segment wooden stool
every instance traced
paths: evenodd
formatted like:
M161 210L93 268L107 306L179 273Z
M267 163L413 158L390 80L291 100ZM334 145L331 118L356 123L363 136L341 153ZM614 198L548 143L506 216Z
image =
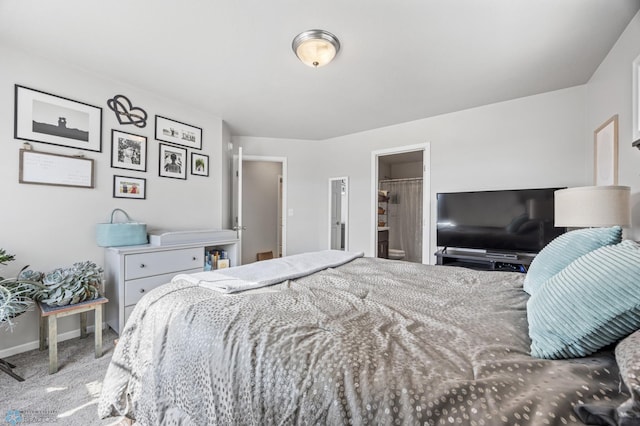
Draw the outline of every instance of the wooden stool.
M95 310L95 357L99 358L102 354L102 305L108 302L108 298L100 297L99 298L71 305L61 306L52 306L39 302L38 303L40 310L40 330L39 334L40 344L39 350L44 350L46 347L45 341L47 332L47 322L44 318L48 318L49 373L54 375L58 370L57 337L57 318L76 314L80 314L81 318L81 338L85 338L87 335L86 329L87 325L87 311Z

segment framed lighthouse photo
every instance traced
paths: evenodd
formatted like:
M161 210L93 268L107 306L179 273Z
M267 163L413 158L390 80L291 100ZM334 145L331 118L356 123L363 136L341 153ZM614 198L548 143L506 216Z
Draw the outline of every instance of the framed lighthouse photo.
M15 84L15 115L14 138L34 142L38 142L78 149L98 152L102 152L102 108Z

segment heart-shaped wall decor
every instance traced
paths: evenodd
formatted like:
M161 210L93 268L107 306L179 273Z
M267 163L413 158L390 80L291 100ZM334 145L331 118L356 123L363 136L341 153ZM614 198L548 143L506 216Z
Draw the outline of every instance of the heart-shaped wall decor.
M116 95L107 101L108 106L115 114L117 119L120 124L132 124L143 129L146 126L147 114L142 108L134 107L129 99L123 95Z

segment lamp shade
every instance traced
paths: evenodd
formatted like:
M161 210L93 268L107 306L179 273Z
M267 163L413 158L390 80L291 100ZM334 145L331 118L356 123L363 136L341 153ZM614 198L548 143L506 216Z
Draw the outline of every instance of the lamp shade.
M299 34L294 39L292 45L292 49L300 60L305 64L311 67L321 67L332 61L340 49L340 43L335 35L323 30L310 30Z
M630 204L630 187L624 186L591 186L570 188L555 191L555 227L590 227L629 226L631 221Z

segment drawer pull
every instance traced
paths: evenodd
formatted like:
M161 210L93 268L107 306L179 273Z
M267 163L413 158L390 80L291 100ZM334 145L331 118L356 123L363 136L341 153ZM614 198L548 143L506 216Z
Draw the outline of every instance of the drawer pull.
M146 266L143 262L141 265L140 263L140 268L145 268Z
M192 259L194 261L198 260L196 259L198 258L194 256Z
M145 292L145 289L141 288L143 289L139 289L141 290L138 292L143 293Z

